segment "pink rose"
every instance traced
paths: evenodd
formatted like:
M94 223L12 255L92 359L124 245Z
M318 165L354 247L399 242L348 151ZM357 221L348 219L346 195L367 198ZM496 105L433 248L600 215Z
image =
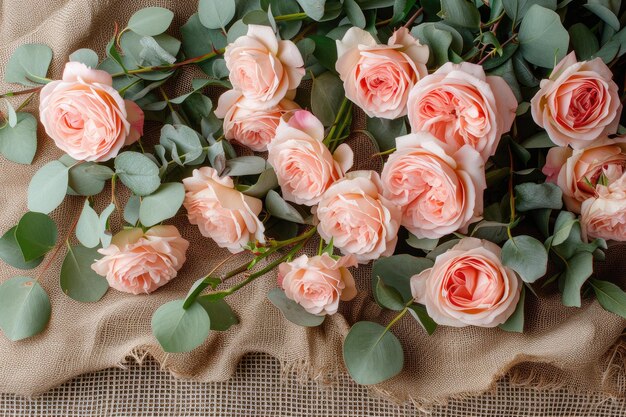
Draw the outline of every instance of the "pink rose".
M618 87L612 79L612 73L599 57L590 61L577 62L573 51L568 55L554 68L549 79L542 80L540 89L531 100L531 108L533 119L539 126L544 128L554 143L560 146L570 145L576 149L586 147L602 135L612 134L617 131L622 106L620 102Z
M283 99L276 105L267 109L255 109L251 100L247 99L238 90L229 90L220 96L215 113L217 117L224 119L223 126L225 138L229 140L233 139L256 152L266 151L268 145L273 139L276 134L276 129L283 115L300 108L296 103L288 99Z
M182 238L176 227L169 225L154 226L145 233L141 228L124 229L113 237L110 245L106 248L98 250L104 257L92 264L91 268L100 275L105 276L110 286L119 291L133 294L150 293L164 285L177 276L177 272L181 269L186 260L186 252L189 246L189 242Z
M76 160L91 161L105 161L115 157L123 146L133 143L143 134L144 113L133 101L124 100L112 86L112 77L105 71L91 69L79 62L68 62L65 67L62 80L49 82L40 92L40 119L47 133L55 142L56 146Z
M416 301L425 305L429 315L438 324L457 327L471 325L483 327L495 327L505 322L515 310L520 297L522 283L514 271L504 266L501 261L501 248L490 241L467 237L462 239L459 243L441 255L437 256L433 267L425 270L411 278L411 292Z
M388 45L379 45L370 33L356 27L352 27L347 31L342 40L337 40L338 59L336 63L336 69L344 83L345 96L363 109L368 116L389 119L395 119L407 114L406 104L409 92L416 82L427 75L426 65L429 54L429 49L412 36L406 28L401 28L395 31L388 41Z
M581 222L583 238L586 240L592 238L600 238L608 240L622 241L626 241L626 175L622 175L618 180L613 182L609 186L598 185L596 189L597 193L597 197L586 199L581 206Z
M543 172L548 177L546 181L555 183L563 190L563 197L568 210L576 213L580 213L582 203L586 200L596 196L596 186L601 185L608 185L621 178L626 169L626 136L613 139L603 138L599 139L590 146L581 149L573 150L568 147L554 147L549 150Z
M233 43L228 45L224 56L227 68L230 72L229 78L235 90L239 90L250 102L255 108L270 108L276 106L292 90L296 89L305 73L303 59L298 49L292 41L278 40L271 27L250 24L246 36L241 36Z
M252 241L265 242L264 235L264 224L257 218L262 209L262 203L259 199L245 195L234 188L233 180L228 176L220 178L216 170L210 167L202 167L193 171L192 177L182 179L186 192L185 198L183 203L188 213L189 223L198 225L201 235L212 238L221 248L226 248L233 253L241 252L248 243Z
M495 152L502 135L510 129L515 118L517 102L511 89L502 77L494 76L486 76L481 65L464 62L460 64L446 63L434 73L422 78L410 92L408 102L408 117L413 132L426 130L439 139L459 149L464 145L469 145L478 151L485 160Z
M347 144L339 145L333 156L322 142L324 138L324 127L314 115L307 111L298 110L290 118L284 117L276 130L276 137L268 146L268 161L274 168L285 199L300 204L311 206L317 204L326 190L336 181L344 177L346 171L353 165L353 152Z
M278 270L278 283L284 290L287 297L299 304L309 313L317 315L336 314L340 301L348 301L354 298L357 294L354 278L347 268L358 265L353 256L342 257L337 260L326 253L309 258L307 255L303 255L290 262L280 264Z
M323 195L315 211L318 222L318 232L325 241L333 240L334 246L340 249L343 254L353 254L359 263L365 263L383 256L389 256L393 254L397 241L397 234L401 218L401 212L400 208L382 196L382 186L378 173L371 171L355 171L347 174L345 178L334 183Z
M397 150L391 154L382 171L383 195L394 204L402 208L402 225L419 238L439 238L458 230L465 231L470 223L480 220L483 208L483 192L486 187L483 161L479 153L467 144L456 150L426 132L421 132L396 138Z

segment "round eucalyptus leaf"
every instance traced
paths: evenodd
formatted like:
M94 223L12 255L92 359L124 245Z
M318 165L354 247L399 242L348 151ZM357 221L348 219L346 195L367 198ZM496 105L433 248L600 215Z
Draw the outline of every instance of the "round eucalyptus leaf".
M159 7L150 7L141 9L132 15L128 23L128 27L133 31L144 36L154 36L165 32L170 25L174 17L174 13L167 9Z
M38 282L29 277L18 276L5 281L0 287L0 327L7 338L13 341L22 340L33 336L43 331L49 322L51 311L51 305L48 295Z
M410 286L410 278L426 269L432 267L433 261L426 258L420 258L405 254L401 254L388 257L380 258L373 263L372 270L372 279L374 284L377 284L377 278L379 278L388 286L392 287L400 293L404 302L408 302L412 298Z
M525 297L526 291L524 285L522 287L519 300L515 310L505 323L498 326L501 329L506 331L513 332L523 333L524 329L524 325Z
M551 10L556 10L557 6L557 0L502 0L502 4L506 13L514 22L519 23L523 19L525 15L528 11L530 7L536 4Z
M15 124L12 128L9 124L0 130L0 153L13 162L24 164L30 164L35 156L37 145L37 121L34 116L28 113L20 112L16 114Z
M141 197L132 195L128 200L124 209L123 216L125 221L132 225L134 225L138 222L139 218L139 214L141 202Z
M437 327L437 323L430 317L425 306L420 304L414 303L408 307L408 310L411 315L424 329L429 335L433 334Z
M312 111L325 126L331 126L334 122L336 116L341 106L342 100L345 95L343 88L343 84L337 76L329 72L325 72L314 79L311 92L311 105ZM315 51L319 50L317 46Z
M86 48L82 48L70 54L69 59L70 61L82 63L91 68L97 68L99 59L96 52L90 49Z
M182 204L185 196L185 190L182 183L164 183L152 194L142 199L139 211L139 219L142 224L149 227L175 216Z
M544 183L540 184L530 183L523 183L515 186L515 206L518 211L527 211L535 209L543 209L547 208L552 209L559 209L563 206L562 197L562 191L555 183Z
M225 27L233 18L235 14L236 8L235 0L200 0L198 7L198 13L200 21L204 26L210 29L220 29Z
M319 21L323 18L325 10L325 6L326 0L297 0L298 4L300 5L307 16L314 20Z
M114 165L116 173L124 184L132 191L136 194L142 196L151 194L159 187L160 183L159 170L156 164L148 157L138 152L127 151L119 154L115 159Z
M595 279L590 279L589 281L596 295L597 300L604 309L620 316L626 319L626 293L619 287L613 283Z
M357 0L344 0L343 5L344 5L344 9L348 18L353 25L362 29L366 26L366 20L365 16L363 12L356 1Z
M52 59L52 50L49 46L42 44L25 44L18 47L10 58L5 68L5 81L9 83L16 83L28 86L33 86L46 82L45 78Z
M15 232L18 226L15 226L8 230L0 239L0 258L9 265L15 268L26 270L32 269L38 266L43 260L43 256L28 262L26 262L19 246L15 238Z
M86 200L77 223L75 232L77 238L82 245L88 248L93 248L99 245L100 241L100 237L102 232L98 214L95 211L89 204L90 203Z
M49 213L55 209L61 204L65 197L68 185L68 174L69 168L59 161L51 161L38 170L30 181L28 188L28 207L30 211L43 213L45 214Z
M44 214L35 212L27 212L22 217L18 223L15 232L15 239L21 250L25 261L29 262L41 257L54 247L57 239L57 227L53 220L48 216Z
M542 242L530 236L524 235L516 236L506 241L502 249L502 261L504 265L509 267L519 274L520 278L525 282L532 283L545 275L547 270L548 254Z
M286 319L293 323L306 327L315 327L320 325L325 321L325 316L321 315L315 315L308 312L300 305L294 301L288 298L282 290L278 288L274 288L268 292L268 298L272 304L278 308L283 314Z
M552 68L565 57L568 49L569 41L569 35L566 29L562 25L560 17L556 12L541 6L535 4L529 8L521 24L518 37L520 44L520 50L525 59L531 63L546 68Z
M454 25L470 29L478 29L480 25L480 15L478 10L474 3L466 0L441 0L441 15L442 19Z
M344 362L351 376L357 383L367 385L376 384L389 379L396 375L402 370L404 362L404 352L398 339L384 327L374 322L361 321L354 324L344 340L343 353Z
M235 313L224 299L212 301L201 297L196 300L205 310L209 316L210 320L210 329L216 331L227 331L230 327L239 323L239 321Z
M107 280L98 274L90 267L96 260L102 257L95 248L89 248L79 245L69 247L61 268L60 277L60 285L62 290L66 295L75 300L81 302L95 302L100 300L106 293L109 287Z
M210 330L210 318L206 311L199 303L195 302L186 309L183 308L184 300L175 300L161 306L153 315L151 325L153 334L156 338L165 352L174 353L189 352L201 345L206 339Z
M374 289L374 295L376 300L378 304L385 308L396 311L400 311L405 307L402 295L394 288L390 286L385 285L384 281L378 276L374 280L375 284Z

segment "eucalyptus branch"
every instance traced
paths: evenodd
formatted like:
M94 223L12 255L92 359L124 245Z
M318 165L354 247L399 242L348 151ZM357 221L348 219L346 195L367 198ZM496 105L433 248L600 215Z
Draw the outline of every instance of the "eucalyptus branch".
M137 74L149 72L158 71L175 69L187 65L200 63L213 58L224 53L225 49L226 48L222 48L218 50L213 50L212 52L172 64L138 68L139 69L129 70L112 74L112 77L118 77L120 76Z
M0 98L12 97L20 95L24 95L38 92L43 88L43 84L42 86L40 86L24 90L4 93L0 95Z

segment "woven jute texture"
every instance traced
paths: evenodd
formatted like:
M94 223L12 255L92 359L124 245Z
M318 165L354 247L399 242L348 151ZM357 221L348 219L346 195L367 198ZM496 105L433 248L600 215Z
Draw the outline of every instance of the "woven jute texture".
M115 366L130 356L149 354L174 376L200 381L227 381L234 373L242 357L249 352L262 352L277 358L267 370L268 376L276 375L279 363L285 374L311 378L329 384L347 381L341 357L342 342L351 324L358 320L388 321L390 316L377 307L371 298L368 268L362 267L355 272L359 295L318 328L306 329L287 322L266 299L266 293L276 285L274 275L266 276L228 299L242 323L223 333L213 332L205 344L189 354L166 355L151 334L150 321L153 312L166 301L183 297L196 278L203 276L228 255L206 239L181 216L173 221L192 244L186 265L174 281L150 296L132 296L111 291L97 304L80 304L66 297L59 288L58 275L63 257L56 258L41 277L41 282L52 298L53 312L49 326L40 336L14 344L0 336L0 392L29 395L40 394L78 375ZM530 386L549 388L564 387L582 393L600 392L617 397L625 392L623 351L617 343L626 325L626 321L605 311L595 302L586 301L580 309L563 307L557 294L542 294L541 300L528 296L526 333L513 334L494 329L469 328L459 329L441 327L431 338L407 316L392 329L405 347L405 370L394 379L374 388L375 393L399 400L410 400L417 405L434 404L495 388L497 379L506 375L515 382ZM117 21L122 28L133 12L145 6L165 6L176 12L172 33L178 36L178 29L197 8L196 1L50 0L4 0L0 5L0 69L18 45L29 42L46 43L53 48L55 55L50 76L58 79L68 55L77 48L90 47L101 55ZM41 131L39 149L33 166L17 165L4 160L0 161L0 231L4 232L14 225L26 210L27 185L35 170L61 154ZM598 264L599 275L623 286L626 282L624 246L611 247L607 262ZM82 204L80 198L70 198L52 214L59 227L59 236L64 239ZM380 162L370 157L374 150L365 138L353 137L351 141L359 168L380 168ZM99 375L123 387L135 385L137 376L108 371ZM187 71L175 81L174 95L189 91L191 75ZM184 384L147 372L145 381L158 392L158 383ZM62 389L90 390L96 375ZM2 265L0 281L24 273ZM100 211L111 197L105 192L95 208ZM119 215L115 215L113 224L117 229L121 225ZM0 92L16 87L0 83ZM363 117L355 117L357 127L362 127ZM353 385L341 389L363 391ZM296 400L316 402L305 396ZM39 275L43 266L29 274Z

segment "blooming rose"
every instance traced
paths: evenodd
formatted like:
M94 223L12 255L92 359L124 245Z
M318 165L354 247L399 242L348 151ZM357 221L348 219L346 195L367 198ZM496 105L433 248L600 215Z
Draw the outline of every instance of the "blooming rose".
M92 264L91 268L100 275L105 276L110 286L118 291L136 294L153 292L173 279L186 261L186 252L189 246L189 242L183 238L175 227L170 225L154 226L145 233L141 228L135 228L123 230L114 236L109 246L97 251L105 256Z
M581 205L585 200L596 196L596 187L600 184L608 185L622 177L626 167L626 136L613 139L603 138L598 140L590 146L576 150L566 147L554 147L549 150L543 172L548 177L546 181L555 183L563 190L563 197L568 210L580 213Z
M274 168L285 199L296 203L311 206L318 203L322 195L330 185L344 176L346 171L353 165L353 152L347 144L339 145L333 156L322 142L324 138L324 128L320 121L308 111L301 110L296 112L289 118L283 118L276 130L276 137L268 146L268 161Z
M540 89L531 101L531 110L534 121L540 126L544 128L554 143L561 146L570 145L576 149L587 146L603 135L616 133L622 106L619 98L618 87L612 79L612 73L599 57L590 61L577 62L573 51L563 59L553 70L549 79L545 79L541 81Z
M407 114L406 104L409 92L416 82L427 75L426 65L429 54L429 49L412 36L406 28L401 28L395 31L388 41L388 45L378 45L371 33L356 27L348 29L342 40L337 40L338 59L336 63L336 69L344 83L345 96L363 109L368 116L389 119L395 119Z
M502 77L494 76L486 76L481 65L464 62L460 64L446 63L434 73L422 78L410 92L408 102L408 117L413 132L426 130L442 141L460 149L465 143L476 149L485 160L495 152L502 134L510 129L514 120L517 102L511 89Z
M229 140L233 139L257 152L266 151L268 145L273 139L276 134L276 129L282 116L292 111L300 108L296 103L288 99L283 99L276 105L267 109L255 109L251 100L247 99L238 90L229 90L220 96L215 113L217 117L224 119L223 126L225 138Z
M309 258L306 254L301 256L290 262L280 264L278 271L278 284L284 289L286 296L299 304L309 313L320 315L333 314L337 312L339 301L348 301L354 298L357 293L354 279L347 267L358 265L353 256L342 257L337 260L326 253Z
M584 239L595 238L601 238L609 240L626 241L626 175L622 175L622 177L607 186L597 185L597 198L589 198L582 203L581 210L581 220L582 232Z
M437 257L433 267L425 270L411 278L411 292L416 301L425 305L429 314L437 324L459 327L470 325L485 327L494 327L505 322L515 310L520 297L522 283L514 271L504 266L501 261L501 248L492 242L474 238L463 238L460 242L446 252Z
M391 154L382 171L383 195L396 205L402 208L402 225L419 238L438 238L459 230L465 230L467 226L481 218L483 207L483 192L486 187L483 161L479 153L470 146L465 145L456 151L427 132L421 132L400 137L396 139L397 150Z
M104 71L91 69L80 62L68 62L65 67L62 80L51 82L44 86L40 95L40 117L47 134L54 140L56 145L74 159L86 161L106 161L116 156L121 148L134 142L143 134L144 113L133 101L124 100L112 86L112 76Z
M226 248L233 253L241 252L246 244L251 241L265 242L264 237L264 224L257 218L262 209L262 203L259 199L245 195L235 189L232 179L228 176L220 178L216 170L209 167L202 167L193 171L192 177L182 179L186 192L184 203L190 223L198 226L202 235L211 238L221 247Z
M316 216L319 222L318 231L321 237L326 241L333 239L334 246L340 249L343 254L354 254L358 263L366 263L381 256L389 256L393 254L397 241L397 234L401 217L401 212L400 208L382 196L382 186L378 173L371 171L355 171L347 174L345 178L334 183L323 195L315 211Z
M298 49L292 41L278 40L271 27L250 24L246 36L241 36L233 43L228 45L224 56L226 65L230 73L229 78L234 88L239 91L250 100L249 104L257 108L270 108L276 106L282 99L286 97L289 91L296 89L305 73L303 59Z

